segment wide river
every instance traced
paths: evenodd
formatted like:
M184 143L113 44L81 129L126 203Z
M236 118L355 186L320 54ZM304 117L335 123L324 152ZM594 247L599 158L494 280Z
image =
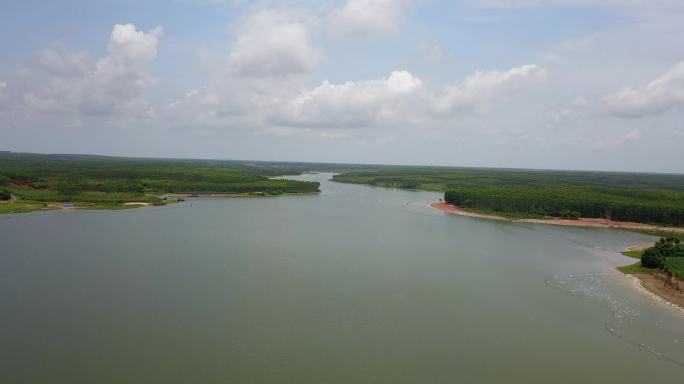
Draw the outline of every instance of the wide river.
M640 292L631 280L614 268L634 261L617 253L628 245L650 243L654 238L624 231L506 223L444 214L426 205L440 197L437 193L390 190L329 182L328 174L298 176L322 182L320 195L263 198L195 199L178 205L121 211L42 212L0 216L0 383L294 383L606 383L681 382L684 377L684 314Z

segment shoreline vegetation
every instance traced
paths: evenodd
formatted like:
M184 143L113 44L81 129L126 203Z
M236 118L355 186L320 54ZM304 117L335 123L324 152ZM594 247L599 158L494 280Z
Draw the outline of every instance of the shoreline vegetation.
M469 211L515 219L546 219L559 217L567 219L592 218L599 224L602 220L650 224L659 227L671 227L684 226L684 175L604 172L461 168L431 167L386 167L376 171L350 172L333 176L334 181L392 188L434 191L444 193L444 201L465 208Z
M579 227L612 228L634 231L661 237L675 237L684 240L684 175L606 172L465 168L435 167L383 167L374 171L349 172L333 176L334 181L390 188L444 192L444 200L430 204L434 208L450 214L496 220ZM652 287L653 281L646 281L643 285Z
M684 311L684 246L679 245L679 238L662 238L653 246L632 246L621 253L625 256L638 259L638 262L617 268L621 272L636 279L636 288L651 295L656 299ZM662 259L662 265L653 267L655 264L651 263L652 267L646 267L654 252L658 253L662 252L667 255L659 255ZM665 243L670 249L663 252L662 248Z
M230 198L237 197L261 197L320 193L319 183L278 178L277 176L301 174L302 168L286 163L203 160L152 159L124 158L83 155L47 155L8 152L0 154L0 214L49 210L100 209L109 210L130 209L145 206L159 206L182 201L190 197Z
M515 222L544 224L553 225L582 227L605 228L612 228L630 230L652 234L657 233L676 233L684 235L684 228L680 227L669 227L643 223L620 221L598 218L585 218L581 217L572 219L560 217L528 218L524 216L506 216L493 211L489 211L466 208L445 202L433 202L428 205L443 212L464 216Z

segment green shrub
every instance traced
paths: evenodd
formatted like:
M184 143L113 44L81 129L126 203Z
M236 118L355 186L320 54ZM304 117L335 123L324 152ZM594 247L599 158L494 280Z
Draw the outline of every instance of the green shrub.
M574 220L578 220L581 216L581 214L580 213L576 211L566 210L562 210L559 214L558 216L560 217L569 219Z
M641 258L641 265L646 268L654 269L657 268L661 268L664 264L664 259L652 248L648 248L643 254Z

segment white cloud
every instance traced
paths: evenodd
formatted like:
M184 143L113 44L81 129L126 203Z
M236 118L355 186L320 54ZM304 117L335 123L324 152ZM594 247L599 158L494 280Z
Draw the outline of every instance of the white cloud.
M489 107L492 100L514 90L519 86L526 83L545 80L547 76L547 69L535 65L525 65L505 71L478 71L467 77L461 84L449 86L435 101L434 106L437 112L449 112L467 110L486 111Z
M55 75L68 77L71 76L82 76L92 69L94 63L87 53L83 52L70 52L60 45L53 47L44 49L40 54L39 61L42 67L47 71Z
M285 105L285 110L275 118L276 122L283 125L306 127L333 128L345 128L365 126L372 124L384 118L394 117L404 109L405 103L421 89L423 82L406 71L395 71L387 78L356 82L350 81L340 84L333 84L326 81L321 85L311 90L305 92L291 102Z
M157 53L157 42L163 31L159 26L148 32L136 31L135 25L129 24L122 25L116 24L111 34L108 46L108 51L112 60L123 65L143 65L148 64L155 60Z
M276 124L295 127L332 128L354 128L372 126L380 124L410 125L415 126L427 121L450 117L455 114L482 113L488 109L491 103L515 91L519 86L545 78L546 70L535 65L527 65L504 71L479 71L467 77L461 84L448 86L441 89L431 89L425 86L422 80L405 71L394 71L388 78L335 84L327 82L313 89L306 91L283 107L271 120Z
M390 33L397 31L408 1L404 0L347 0L343 6L332 11L329 15L329 25L332 36L357 36L378 35Z
M113 28L108 45L109 56L94 61L85 52L72 52L60 46L43 50L39 58L40 70L26 69L21 77L17 78L19 99L28 112L55 113L81 113L95 115L108 115L115 112L141 117L149 117L151 113L150 106L140 97L145 89L149 88L154 82L154 78L146 71L146 67L155 60L157 53L157 42L162 33L161 26L146 33L136 30L132 24L117 25Z
M229 59L230 66L240 74L254 76L278 76L310 72L315 68L320 60L321 55L318 49L313 46L312 39L309 29L303 21L298 21L294 13L274 10L260 10L247 17L239 27L237 36L233 44Z
M604 97L604 103L609 113L615 116L630 118L639 118L649 116L662 114L672 109L684 107L684 62L680 62L656 79L641 87L635 88L627 87Z

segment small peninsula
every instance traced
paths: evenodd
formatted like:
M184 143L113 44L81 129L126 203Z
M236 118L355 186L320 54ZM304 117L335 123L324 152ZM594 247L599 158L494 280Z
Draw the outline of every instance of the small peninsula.
M41 210L72 209L126 209L151 205L163 205L190 197L215 197L274 196L286 194L310 194L319 192L319 183L282 179L274 176L302 173L298 169L278 163L207 160L153 159L79 155L51 155L4 152L0 155L0 213L17 213Z

